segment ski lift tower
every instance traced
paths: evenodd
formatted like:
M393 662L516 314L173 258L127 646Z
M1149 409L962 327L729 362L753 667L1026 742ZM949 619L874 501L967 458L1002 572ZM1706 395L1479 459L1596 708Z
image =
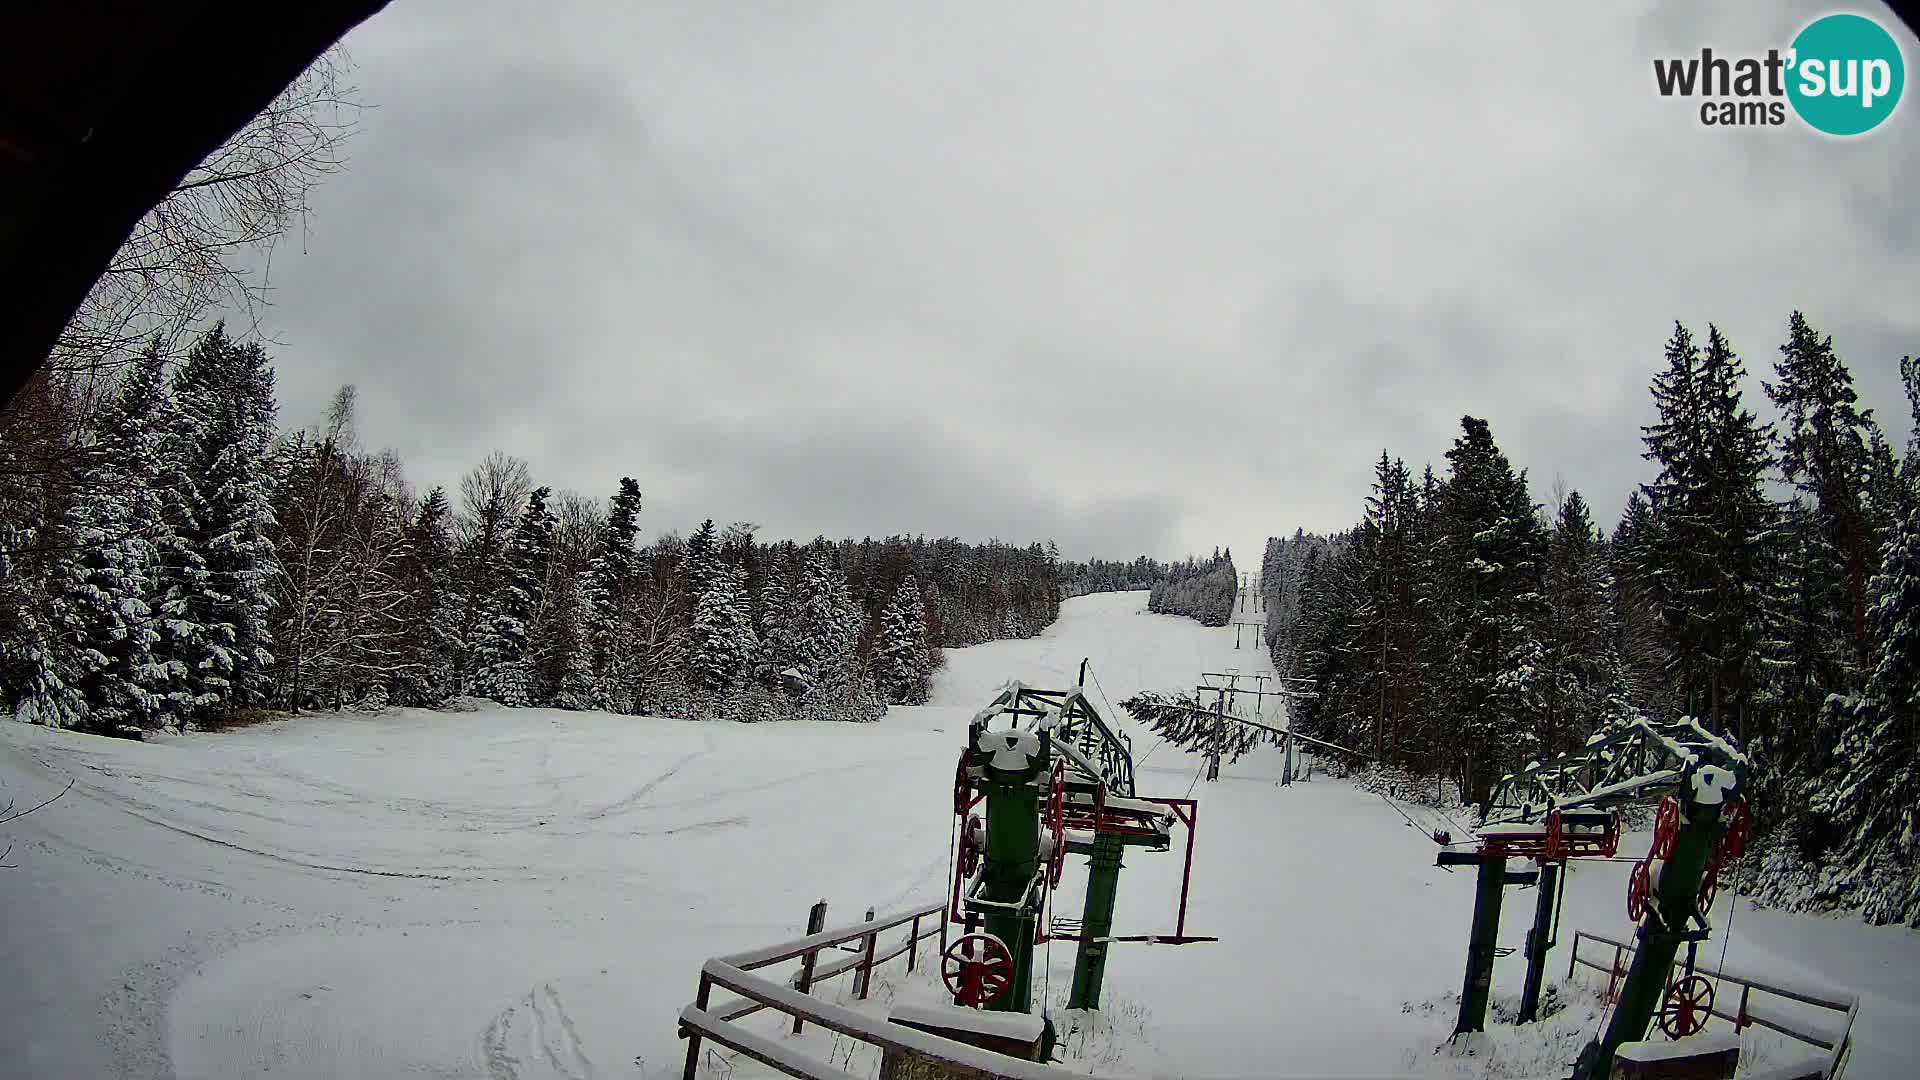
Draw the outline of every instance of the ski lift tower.
M1087 664L1081 663L1081 684L1066 690L1045 690L1010 681L970 723L968 744L959 759L953 796L959 831L949 917L966 931L944 949L942 971L957 1004L999 1011L1031 1012L1034 946L1055 939L1078 941L1069 1008L1098 1008L1109 945L1122 940L1174 945L1218 939L1187 935L1185 925L1198 803L1193 800L1137 797L1130 740L1109 726L1083 692ZM1114 936L1112 922L1123 852L1129 847L1168 851L1175 824L1186 827L1186 860L1174 933ZM1082 918L1048 920L1052 890L1059 885L1068 853L1089 855L1090 872Z
M1698 944L1712 935L1708 915L1721 867L1745 850L1749 814L1742 790L1749 761L1735 746L1689 719L1671 725L1637 721L1613 732L1593 736L1583 749L1502 777L1484 808L1473 851L1442 850L1438 865L1477 865L1478 884L1457 1035L1482 1030L1490 990L1502 893L1513 878L1507 868L1510 857L1537 860L1540 894L1534 927L1528 938L1528 971L1520 1019L1532 1020L1550 940L1555 876L1568 858L1614 855L1619 841L1619 807L1659 801L1652 847L1630 875L1626 909L1637 926L1635 954L1606 1031L1582 1052L1575 1080L1601 1079L1620 1044L1643 1039L1655 1018L1667 1033L1678 1038L1698 1030L1711 1006L1711 985L1692 972ZM1685 978L1672 980L1674 962L1682 944L1688 947Z

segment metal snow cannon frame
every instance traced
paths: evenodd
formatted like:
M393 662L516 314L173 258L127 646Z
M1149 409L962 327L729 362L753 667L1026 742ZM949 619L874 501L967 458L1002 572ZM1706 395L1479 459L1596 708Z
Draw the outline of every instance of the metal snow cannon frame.
M1079 941L1069 1008L1098 1008L1108 946L1116 940L1174 944L1217 939L1187 936L1184 927L1198 805L1192 799L1153 799L1136 796L1130 740L1109 726L1078 686L1064 691L1037 689L1011 681L971 720L955 778L954 804L959 832L949 917L971 934L980 929L1005 945L1010 956L1004 993L969 993L964 1003L1002 1011L1030 1012L1034 946L1056 939ZM1123 848L1170 849L1175 824L1187 827L1186 863L1176 930L1172 935L1112 936L1111 925ZM1081 920L1046 918L1068 853L1090 855L1090 876ZM957 960L955 986L982 974Z
M1483 808L1473 852L1442 851L1439 865L1478 864L1479 880L1457 1035L1484 1029L1503 885L1533 879L1541 888L1534 927L1527 940L1528 970L1519 1019L1534 1019L1546 955L1553 943L1559 865L1572 857L1613 857L1619 845L1619 807L1661 800L1653 856L1641 862L1630 877L1628 904L1638 925L1639 945L1606 1033L1584 1052L1576 1077L1601 1077L1620 1043L1642 1039L1660 1009L1680 943L1689 943L1689 973L1694 948L1712 932L1706 917L1721 865L1744 849L1746 808L1741 792L1749 761L1734 745L1689 719L1667 725L1638 720L1611 733L1594 735L1582 749L1502 777ZM1513 856L1537 860L1538 874L1509 875L1505 864ZM1666 1013L1694 1015L1683 1000Z

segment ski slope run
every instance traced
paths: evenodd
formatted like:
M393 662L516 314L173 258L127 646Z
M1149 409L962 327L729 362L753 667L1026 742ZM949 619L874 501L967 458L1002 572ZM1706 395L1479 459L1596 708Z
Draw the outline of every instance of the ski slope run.
M237 732L131 743L0 724L0 795L27 807L73 784L63 799L5 828L16 868L0 872L0 1060L8 1077L301 1077L654 1078L679 1075L681 1048L673 1027L705 957L795 936L813 900L829 898L832 923L939 896L946 883L952 773L968 719L1007 678L1062 688L1091 656L1097 700L1192 686L1201 670L1265 670L1255 649L1234 650L1231 632L1144 612L1145 593L1076 598L1042 638L950 651L932 703L869 725L732 725L516 709L304 717ZM1105 1071L1218 1076L1547 1075L1598 1017L1575 1003L1547 1035L1493 1043L1490 1061L1439 1057L1463 963L1472 877L1433 869L1431 844L1380 800L1336 781L1276 787L1271 755L1254 755L1195 788L1200 761L1134 730L1143 794L1200 796L1202 807L1189 927L1222 943L1116 950L1101 1020L1060 1016L1076 1061ZM1858 989L1866 995L1853 1078L1902 1076L1920 1018L1920 939L1908 932L1741 909L1728 963L1751 972ZM1179 854L1130 853L1115 928L1125 934L1172 929ZM1565 924L1621 934L1623 866L1579 866ZM1072 955L1055 947L1043 981L1056 1011L1064 998ZM1502 943L1518 943L1533 904L1525 892L1510 899ZM881 994L934 998L932 984L891 974ZM1496 996L1518 993L1518 955L1500 962ZM1069 866L1061 913L1077 914L1080 868Z

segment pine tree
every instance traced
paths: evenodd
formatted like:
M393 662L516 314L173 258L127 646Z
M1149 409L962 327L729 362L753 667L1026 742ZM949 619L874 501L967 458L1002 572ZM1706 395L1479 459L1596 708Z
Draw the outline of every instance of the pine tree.
M1881 571L1872 582L1869 614L1875 661L1862 693L1829 699L1829 722L1840 736L1834 765L1813 790L1812 809L1841 839L1817 898L1860 908L1871 923L1903 922L1920 928L1920 833L1913 808L1920 805L1920 734L1913 719L1920 714L1920 514L1909 512L1880 554Z
M713 521L710 517L687 539L684 563L689 592L696 597L703 593L720 568L720 560L718 532Z
M71 534L84 546L76 559L66 565L62 607L80 667L67 681L84 697L88 707L86 727L99 732L138 735L150 709L149 697L136 674L151 668L151 649L157 638L142 588L154 566L150 547L134 531L134 512L112 469L103 469L73 512Z
M891 703L917 705L926 702L933 664L933 656L928 646L926 618L917 583L912 575L905 575L882 615L872 668L876 685Z
M796 571L790 544L770 565L760 596L760 610L757 622L760 651L759 674L762 682L770 687L784 684L786 672L795 668L799 660L796 641L792 580Z
M1546 623L1542 636L1545 658L1542 685L1544 700L1541 754L1543 760L1580 747L1617 709L1611 702L1624 691L1613 600L1614 588L1605 553L1594 531L1586 502L1577 490L1563 500L1549 542L1550 553L1546 579Z
M1766 392L1781 412L1779 468L1782 479L1811 500L1810 509L1826 549L1804 563L1807 571L1833 581L1808 583L1804 588L1824 598L1830 594L1844 598L1843 623L1850 632L1857 665L1864 665L1868 646L1865 611L1867 582L1872 573L1875 543L1868 514L1873 465L1869 447L1878 435L1869 410L1860 410L1850 371L1833 350L1831 337L1822 337L1797 310L1790 316L1789 337L1775 366L1776 379L1765 384Z
M401 650L406 662L406 673L396 680L396 698L403 704L429 706L441 704L455 692L455 667L458 637L457 612L452 591L454 545L452 531L451 508L443 488L435 487L421 500L410 525L406 561L400 571L408 601L402 617Z
M204 652L186 664L197 715L266 702L271 692L272 641L267 619L274 605L269 586L276 562L268 531L273 526L269 453L275 437L274 373L258 343L237 344L217 324L190 352L175 377L175 391L189 436L187 471L197 480L190 541L205 569L204 587L189 602L186 618L204 629Z
M624 713L631 708L637 675L633 636L629 631L629 613L638 600L640 561L635 546L642 500L637 480L623 476L618 493L612 498L597 555L589 570L583 598L591 613L589 626L591 685L588 695L592 707Z
M1768 430L1742 405L1743 364L1717 329L1710 327L1707 350L1698 351L1685 327L1677 327L1667 349L1668 367L1653 382L1660 422L1644 430L1649 457L1662 465L1656 483L1645 486L1654 522L1652 585L1671 641L1675 683L1683 709L1742 739L1763 672L1758 659L1771 596L1776 516L1761 487L1770 462Z
M758 649L749 614L743 572L718 562L717 557L703 573L705 588L695 598L687 666L694 687L707 691L717 691L733 686L748 670ZM694 553L689 551L690 574Z
M1674 666L1660 602L1660 538L1650 504L1638 490L1631 495L1612 537L1611 552L1614 586L1613 606L1617 616L1616 650L1621 663L1625 691L1634 708L1654 717L1671 718L1680 713L1669 675Z
M504 601L502 584L508 575L506 547L512 534L514 521L524 508L533 485L525 462L495 450L462 479L461 489L464 511L458 522L453 590L455 608L454 663L455 694L485 693L476 680L491 641L492 627Z
M1456 651L1451 677L1459 691L1457 721L1471 761L1466 788L1472 801L1485 802L1500 771L1522 763L1538 746L1533 720L1540 708L1539 663L1546 539L1522 473L1517 473L1496 445L1485 420L1463 417L1463 431L1447 454L1451 469L1444 508L1443 543L1457 575L1449 624Z
M552 548L554 521L545 504L551 488L541 487L532 490L506 549L504 563L506 574L495 605L480 635L479 665L475 684L481 694L506 705L519 706L539 703L532 645L535 621L542 614L548 561Z

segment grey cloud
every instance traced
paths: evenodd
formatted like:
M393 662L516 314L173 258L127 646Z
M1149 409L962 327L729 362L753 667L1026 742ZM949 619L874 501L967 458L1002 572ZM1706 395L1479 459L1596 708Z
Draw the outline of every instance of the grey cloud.
M1378 450L1439 463L1463 413L1485 416L1543 500L1557 475L1586 494L1604 520L1645 473L1638 436L1651 411L1645 388L1673 319L1720 323L1762 375L1795 306L1834 335L1882 417L1905 417L1892 360L1920 347L1920 237L1899 185L1920 159L1920 125L1909 102L1888 131L1844 145L1796 130L1711 132L1651 90L1650 59L1712 43L1759 47L1805 22L1810 5L1659 5L1611 16L1573 10L1468 22L1445 9L1400 4L1139 6L842 4L816 8L603 4L552 13L518 6L400 0L350 40L371 111L347 172L325 184L303 254L282 250L274 268L282 395L290 421L315 419L337 383L359 384L366 437L401 450L419 483L449 483L493 446L528 458L545 483L605 494L622 473L641 479L653 527L684 529L706 516L756 519L776 534L924 532L1057 541L1079 555L1177 554L1228 543L1250 558L1268 533L1343 527L1357 515Z

